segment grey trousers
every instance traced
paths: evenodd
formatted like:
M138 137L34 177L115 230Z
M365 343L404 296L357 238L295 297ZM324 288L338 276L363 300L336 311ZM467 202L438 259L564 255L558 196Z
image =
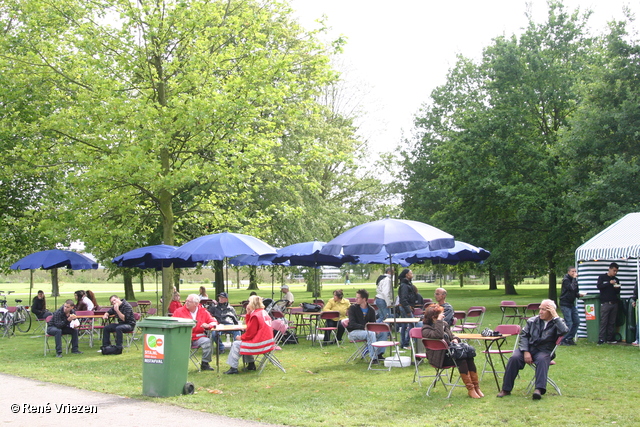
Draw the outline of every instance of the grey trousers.
M608 303L602 303L600 309L599 340L604 341L611 341L614 339L616 316L617 318L618 304L617 302L612 304Z

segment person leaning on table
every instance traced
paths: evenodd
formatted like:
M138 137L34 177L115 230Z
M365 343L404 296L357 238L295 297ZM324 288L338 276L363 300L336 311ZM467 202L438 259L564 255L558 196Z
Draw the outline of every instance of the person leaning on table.
M449 344L452 342L460 342L460 339L451 332L449 325L445 320L444 307L438 304L431 304L425 309L423 321L422 332L423 338L434 339L443 339ZM460 358L455 361L461 377L468 391L469 398L480 398L484 396L479 387L479 380L476 365L473 357ZM444 349L437 351L426 349L426 354L430 364L437 367L448 366L453 364L451 359Z
M518 347L510 358L506 367L502 388L497 397L503 397L511 394L518 372L528 364L535 363L535 389L532 396L534 400L539 400L546 392L548 370L552 359L551 354L556 344L558 337L566 334L569 330L564 320L557 315L555 303L551 299L546 299L541 302L539 309L539 315L529 318L521 333Z
M245 360L248 364L246 370L256 370L255 361L255 356L273 351L275 344L273 337L273 330L271 324L271 319L264 309L265 308L261 297L256 295L249 297L249 302L246 308L246 332L240 336L236 337L236 341L232 343L227 362L231 368L223 374L238 374L238 365L241 354Z

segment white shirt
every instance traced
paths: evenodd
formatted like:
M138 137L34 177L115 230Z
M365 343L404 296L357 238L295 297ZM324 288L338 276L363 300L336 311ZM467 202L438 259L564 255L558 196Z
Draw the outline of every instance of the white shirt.
M294 297L292 293L289 291L283 293L283 299L288 301L290 306L291 305L292 305L294 301Z
M376 298L384 300L387 304L387 306L392 306L392 286L391 277L389 274L385 274L386 277L381 280L380 281L377 286L376 292Z
M89 311L93 311L95 307L95 306L91 300L85 295L82 300L87 306L87 310Z

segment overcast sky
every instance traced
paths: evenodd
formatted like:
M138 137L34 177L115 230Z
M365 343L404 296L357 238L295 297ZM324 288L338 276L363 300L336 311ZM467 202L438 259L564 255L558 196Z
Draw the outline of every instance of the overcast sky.
M391 1L369 0L290 0L302 25L312 28L315 20L326 14L331 29L330 37L345 36L348 40L343 56L348 71L345 75L350 84L359 87L364 94L362 100L365 115L360 123L362 135L370 141L371 148L376 152L392 150L403 136L411 133L413 116L434 88L445 83L447 71L455 65L456 54L460 53L467 57L480 58L483 48L489 45L496 36L520 33L527 23L526 13L528 3L537 23L544 22L548 8L546 1L506 0L397 0ZM589 22L595 33L603 32L609 20L622 18L623 5L628 5L634 12L640 10L640 1L623 0L565 0L564 4L572 10L578 6L583 10L589 8L595 12Z

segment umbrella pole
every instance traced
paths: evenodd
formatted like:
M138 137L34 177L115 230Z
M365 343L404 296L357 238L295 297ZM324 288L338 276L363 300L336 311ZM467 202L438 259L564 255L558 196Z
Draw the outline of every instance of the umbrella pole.
M32 269L30 269L30 283L29 296L28 303L30 306L32 299L32 293L34 281L34 270Z
M159 308L159 303L158 286L158 272L159 271L155 270L155 274L156 290L156 308Z
M393 317L393 321L395 336L395 341L398 341L398 337L397 324L396 320L397 318L395 302L394 283L395 270L393 269L392 256L393 255L389 254L390 265L391 271L391 283L392 297Z
M276 267L274 266L273 266L269 269L271 269L272 283L272 287L271 291L272 293L271 298L273 301L274 297L274 272Z

